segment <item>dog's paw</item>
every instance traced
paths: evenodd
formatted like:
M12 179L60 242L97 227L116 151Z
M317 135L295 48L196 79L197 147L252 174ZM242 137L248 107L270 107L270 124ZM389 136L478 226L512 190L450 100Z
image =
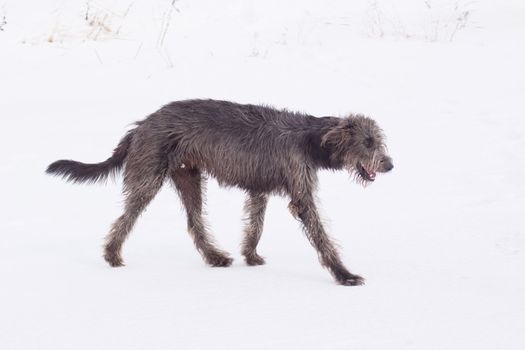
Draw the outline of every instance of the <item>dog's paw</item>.
M207 263L213 267L228 267L232 264L233 260L234 259L226 255L220 254L213 254L213 255L206 257L206 259Z
M104 259L108 262L111 267L121 267L125 265L122 258L117 254L106 252L105 256L104 254Z
M251 266L264 265L265 263L265 259L257 254L252 254L244 257L247 265Z
M345 286L357 286L364 285L366 280L362 277L357 275L349 275L351 276L347 276L336 279L338 283Z

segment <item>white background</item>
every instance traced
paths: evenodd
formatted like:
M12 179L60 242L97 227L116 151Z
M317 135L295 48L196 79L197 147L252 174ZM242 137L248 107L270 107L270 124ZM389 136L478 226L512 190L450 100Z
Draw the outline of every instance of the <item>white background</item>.
M0 349L288 349L525 349L525 182L525 6L522 1L347 1L207 0L153 1L1 1L0 6L0 251ZM220 189L212 179L208 185L209 224L221 246L237 259L229 269L211 268L204 265L186 231L184 214L172 188L167 185L141 217L124 248L125 267L113 270L103 261L101 245L111 223L122 212L121 179L102 185L71 185L43 173L48 164L60 158L96 162L106 159L131 123L148 115L167 102L187 98L218 98L244 103L265 103L322 116L360 112L374 117L385 131L396 169L365 189L357 185L344 173L320 173L319 199L328 230L341 246L343 258L350 270L367 278L365 287L339 287L320 266L315 253L286 207L286 198L271 198L259 251L268 263L260 267L246 267L239 253L242 228L242 191Z

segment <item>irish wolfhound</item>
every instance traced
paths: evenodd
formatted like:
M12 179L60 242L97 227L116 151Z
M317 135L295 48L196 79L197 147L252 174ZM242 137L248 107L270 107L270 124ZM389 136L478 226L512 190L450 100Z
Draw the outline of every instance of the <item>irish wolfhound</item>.
M345 268L333 243L323 227L314 200L318 169L348 170L358 182L364 184L374 181L377 172L388 172L394 167L386 151L383 133L374 120L360 115L351 115L345 118L312 116L258 105L243 105L225 101L205 100L188 100L170 103L140 122L123 137L110 158L98 164L87 164L69 160L59 160L48 166L47 173L59 175L72 182L95 182L103 180L124 168L124 194L126 198L124 212L115 222L106 238L104 259L113 267L122 266L121 249L137 218L158 192L167 176L171 180L179 194L187 214L187 226L196 246L206 263L212 266L228 266L233 262L228 254L218 248L206 227L202 209L205 175L213 176L221 186L237 186L247 192L245 208L248 224L244 232L242 252L248 265L260 265L266 263L256 250L262 232L265 209L270 194L287 195L290 199L289 209L294 216L301 221L307 237L317 251L321 264L329 270L338 283L345 285L363 285L363 278L350 272Z

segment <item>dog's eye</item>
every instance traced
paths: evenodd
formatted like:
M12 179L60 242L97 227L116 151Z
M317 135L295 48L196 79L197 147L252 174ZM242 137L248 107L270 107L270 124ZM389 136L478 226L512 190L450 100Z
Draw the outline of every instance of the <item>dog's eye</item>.
M367 137L364 141L364 143L365 147L370 148L372 148L374 144L374 139L371 137Z

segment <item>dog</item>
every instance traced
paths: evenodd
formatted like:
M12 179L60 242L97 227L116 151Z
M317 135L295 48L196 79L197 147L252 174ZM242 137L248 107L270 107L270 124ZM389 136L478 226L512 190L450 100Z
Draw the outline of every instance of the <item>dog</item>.
M347 170L358 183L365 185L374 181L377 173L392 171L393 163L387 152L384 133L373 119L360 115L318 117L262 105L240 104L227 101L193 99L169 103L138 123L123 137L110 158L98 164L87 164L71 160L59 160L48 166L47 173L62 176L67 180L78 183L103 181L123 170L125 205L124 212L113 224L105 242L104 258L112 267L123 266L121 249L136 220L160 189L167 177L178 191L187 215L187 226L197 249L208 265L225 267L231 265L232 259L227 253L219 249L208 231L203 214L203 197L205 178L214 177L222 187L239 187L247 193L245 208L247 219L242 246L242 253L248 265L260 265L266 263L256 250L263 228L264 216L269 196L275 194L290 198L289 210L301 222L306 236L317 251L321 265L328 269L339 284L351 286L364 284L364 278L352 273L343 265L336 247L322 225L314 199L319 169Z

